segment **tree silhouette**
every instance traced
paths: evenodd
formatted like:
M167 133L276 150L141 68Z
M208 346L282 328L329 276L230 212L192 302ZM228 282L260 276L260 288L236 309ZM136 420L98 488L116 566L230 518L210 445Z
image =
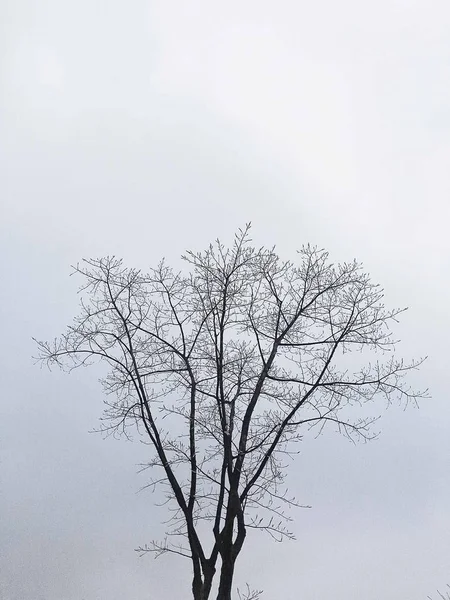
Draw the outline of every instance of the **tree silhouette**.
M330 425L352 439L371 439L374 418L361 415L357 408L380 397L388 401L414 402L425 394L409 389L404 376L422 361L407 363L392 356L395 343L390 334L390 324L396 321L403 309L387 310L383 304L383 292L355 262L333 265L325 251L305 245L299 252L297 262L282 261L272 249L252 247L248 226L237 234L229 249L218 241L203 252L189 252L183 257L188 271L175 272L163 262L147 273L126 267L115 257L83 261L74 271L83 278L81 313L63 335L52 343L38 342L41 360L70 369L92 363L96 358L110 366L103 383L106 394L104 429L125 433L133 426L146 439L153 453L147 464L155 475L149 484L163 487L171 510L166 539L140 547L139 552L174 553L190 559L193 570L192 592L195 600L207 600L211 595L214 576L219 567L217 600L231 599L235 566L250 528L260 529L278 539L291 538L284 507L298 502L287 493L285 456L296 452L297 444L308 431ZM351 351L364 351L370 355L363 365ZM259 593L248 590L247 596L255 599Z

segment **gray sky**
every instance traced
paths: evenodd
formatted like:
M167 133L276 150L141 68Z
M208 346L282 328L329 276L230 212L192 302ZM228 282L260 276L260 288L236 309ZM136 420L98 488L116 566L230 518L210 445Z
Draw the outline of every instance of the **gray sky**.
M450 581L450 409L447 398L447 375L450 290L449 194L450 185L450 5L443 0L239 1L109 1L5 0L0 4L1 306L2 317L0 455L0 600L170 600L187 597L188 566L174 558L138 559L132 548L162 534L163 512L148 492L136 493L146 478L135 474L146 453L142 445L106 440L87 432L97 425L103 401L95 370L52 374L33 365L31 335L45 339L59 334L77 310L76 281L69 279L69 265L83 257L117 254L134 266L154 265L162 255L173 261L187 248L201 249L218 235L228 241L236 229L251 219L255 242L276 246L288 258L306 241L326 247L335 260L358 258L385 288L388 304L410 306L398 329L405 357L429 355L429 361L412 379L420 387L430 387L433 399L405 413L394 407L383 416L379 441L356 448L334 434L306 443L291 470L291 490L313 510L294 511L297 541L278 545L256 534L249 541L238 572L240 580L265 589L265 599L421 600Z

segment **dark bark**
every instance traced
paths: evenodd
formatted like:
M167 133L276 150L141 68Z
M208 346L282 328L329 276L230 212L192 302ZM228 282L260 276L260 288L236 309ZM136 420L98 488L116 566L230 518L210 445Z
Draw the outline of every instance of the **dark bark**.
M204 574L203 595L202 600L208 600L211 591L212 583L215 573L216 570L214 566L213 568L209 566L204 569Z
M194 572L192 584L192 589L194 600L204 600L203 589L203 582L198 561L193 560L193 564L194 568Z
M212 583L216 570L214 566L210 564L205 564L203 567L203 577L199 569L194 568L194 576L193 578L192 589L194 600L208 600L211 591Z
M235 560L231 555L231 551L228 556L224 557L223 559L220 576L219 587L217 598L217 600L231 600L232 587L234 574Z

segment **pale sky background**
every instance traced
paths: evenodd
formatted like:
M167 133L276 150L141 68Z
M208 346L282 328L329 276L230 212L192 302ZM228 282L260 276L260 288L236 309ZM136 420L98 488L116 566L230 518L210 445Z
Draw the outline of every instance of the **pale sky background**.
M443 0L322 0L136 1L3 0L0 4L0 293L1 297L0 542L0 600L183 600L189 597L190 565L175 557L139 559L132 549L163 533L164 510L156 508L150 492L136 493L145 482L136 465L146 457L143 446L90 435L102 411L102 393L95 370L77 371L70 376L34 367L32 336L49 339L59 334L77 311L76 281L68 277L70 265L83 257L117 254L131 266L154 265L163 255L174 262L186 248L201 249L218 235L228 242L238 227L252 220L254 241L276 247L288 259L306 241L326 247L336 261L358 258L385 288L388 304L410 306L397 331L404 357L430 355L427 364L411 379L419 387L429 387L433 397L417 410L383 409L380 440L356 447L334 434L306 442L291 469L291 491L312 510L294 510L296 541L277 545L259 534L251 535L238 569L239 580L265 590L263 600L422 600L450 581L450 409L448 398L450 276L450 4Z

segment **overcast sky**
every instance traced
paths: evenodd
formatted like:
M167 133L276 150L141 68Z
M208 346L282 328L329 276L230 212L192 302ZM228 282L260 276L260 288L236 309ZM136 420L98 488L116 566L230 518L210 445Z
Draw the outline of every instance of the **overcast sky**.
M136 465L145 459L145 446L90 435L102 411L102 393L95 370L77 371L70 376L34 367L32 336L49 339L59 334L77 311L77 281L69 277L70 265L83 257L117 254L132 266L152 266L163 256L174 262L186 248L201 249L218 236L229 242L236 228L252 220L254 241L276 247L288 259L305 242L326 246L334 260L358 258L385 288L388 305L410 306L397 331L405 358L429 355L428 363L411 380L419 387L429 387L433 398L406 412L394 407L383 413L380 440L356 447L334 434L306 442L290 472L292 493L313 509L293 511L297 541L277 544L256 534L249 539L238 570L238 579L265 590L264 599L422 600L450 581L450 409L448 398L450 275L450 4L443 0L328 0L130 1L3 0L0 4L0 281L2 340L0 348L1 396L0 443L0 599L5 600L179 600L189 597L189 565L174 558L138 558L132 549L162 534L164 513L149 492L137 493L146 480Z

